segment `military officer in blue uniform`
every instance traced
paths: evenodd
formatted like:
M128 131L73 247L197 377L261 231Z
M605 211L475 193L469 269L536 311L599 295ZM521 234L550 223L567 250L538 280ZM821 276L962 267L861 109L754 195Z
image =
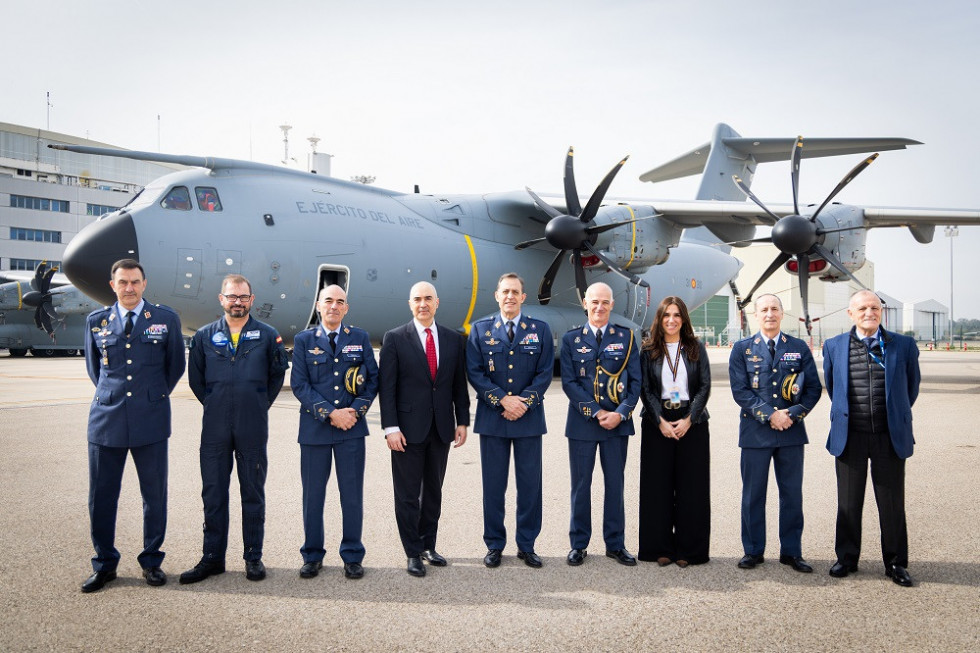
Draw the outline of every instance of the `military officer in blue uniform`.
M249 313L253 298L250 282L243 276L234 274L224 277L218 298L225 315L198 330L191 341L188 371L190 388L204 407L200 451L204 521L203 557L197 565L180 575L180 584L194 583L224 572L229 524L229 484L233 461L237 468L241 496L243 545L247 580L258 581L265 578L266 572L262 559L265 515L265 482L267 474L268 412L283 386L288 360L280 335L274 328L253 318Z
M364 575L362 563L365 551L362 541L364 471L365 467L365 439L368 429L365 417L378 391L378 368L368 333L364 330L342 323L349 309L346 292L335 284L320 290L318 305L321 325L295 335L290 387L300 403L299 441L301 449L302 504L305 538L301 552L304 563L299 573L303 579L318 576L325 553L323 515L326 487L331 470L331 456L336 464L336 474L342 511L342 536L340 551L346 578L357 579Z
M516 538L519 559L532 568L540 568L543 562L533 549L542 524L542 436L546 431L543 398L553 376L554 344L548 324L521 313L521 307L526 298L523 280L514 273L506 273L499 278L495 295L501 313L472 324L467 344L466 357L468 377L478 396L474 432L479 432L483 488L484 540L488 550L483 563L492 568L500 565L502 552L506 545L505 514L505 495L510 465L510 452L513 447L517 493Z
M741 530L744 555L738 564L738 568L751 569L764 562L766 538L766 499L770 462L772 461L779 493L780 562L801 573L811 573L813 568L802 558L801 539L804 522L802 500L804 446L808 440L803 420L820 398L822 390L810 349L804 341L780 332L783 309L778 297L768 294L756 298L756 315L760 323L760 333L735 343L731 353L729 369L731 388L735 401L741 408L739 434L742 479Z
M635 433L632 416L641 392L640 352L631 329L609 322L614 303L611 288L602 282L590 285L582 302L588 316L588 324L571 330L563 336L560 357L563 389L569 400L565 434L568 439L571 479L570 551L567 557L568 565L577 566L584 562L592 532L591 515L591 487L597 447L604 477L603 535L607 555L628 566L636 566L636 559L625 547L624 476L629 437Z
M112 266L110 283L118 302L88 315L85 349L87 371L96 388L88 419L89 486L89 510L95 555L92 560L94 572L81 586L84 593L96 591L115 578L120 555L114 546L116 516L122 478L127 456L131 454L137 471L144 508L144 548L137 558L148 585L158 586L166 583L166 574L160 569L165 554L161 551L166 529L168 458L168 441L171 431L170 394L185 370L184 346L179 317L169 308L144 302L143 296L147 283L142 266L135 259L122 259Z

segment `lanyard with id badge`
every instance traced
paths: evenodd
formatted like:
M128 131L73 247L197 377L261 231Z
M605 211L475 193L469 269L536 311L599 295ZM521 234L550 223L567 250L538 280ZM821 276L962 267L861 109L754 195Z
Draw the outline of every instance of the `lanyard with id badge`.
M665 360L671 373L674 384L669 390L669 398L663 402L666 409L677 409L681 407L680 388L676 384L681 352L683 347L679 342L673 362L672 363L668 352L665 352Z

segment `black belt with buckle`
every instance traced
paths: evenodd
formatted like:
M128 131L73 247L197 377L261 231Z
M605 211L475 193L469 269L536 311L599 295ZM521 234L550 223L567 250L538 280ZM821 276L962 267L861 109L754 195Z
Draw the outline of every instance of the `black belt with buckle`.
M665 409L672 410L676 410L688 407L690 403L689 401L681 401L677 403L672 402L672 401L668 399L663 401L663 405Z

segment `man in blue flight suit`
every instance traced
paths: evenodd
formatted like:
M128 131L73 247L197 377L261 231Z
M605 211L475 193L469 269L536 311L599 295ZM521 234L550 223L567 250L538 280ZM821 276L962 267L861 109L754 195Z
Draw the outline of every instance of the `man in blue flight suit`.
M137 471L144 508L144 548L138 559L148 585L159 586L166 583L166 574L160 569L165 554L160 549L164 540L166 528L168 459L168 441L171 431L171 414L169 396L185 370L184 346L179 317L170 308L145 302L142 297L147 285L143 267L135 259L122 259L112 266L110 284L117 297L116 304L93 312L87 317L86 368L97 390L89 412L88 431L89 475L89 507L92 539L96 554L92 560L94 573L82 584L82 592L94 592L115 578L120 555L114 546L116 516L122 478L127 456L131 454Z
M519 559L532 568L540 568L543 562L533 549L542 524L542 436L546 431L543 398L553 376L554 346L549 324L522 314L521 307L526 298L523 280L513 272L500 276L494 296L500 308L500 314L474 323L471 328L466 353L468 377L478 396L474 431L479 433L483 487L484 540L488 548L484 563L488 568L499 567L506 542L505 517L505 495L510 464L510 451L513 446L517 492L516 539Z
M267 474L268 412L282 387L289 360L277 330L249 316L253 297L249 280L233 273L224 278L218 298L225 316L198 330L191 341L188 371L190 387L204 408L200 452L204 514L203 558L195 567L181 574L180 584L194 583L224 572L229 526L229 487L232 464L236 461L241 497L243 546L247 580L264 580L266 573L262 559L265 513L265 482Z
M822 390L811 351L804 341L779 332L784 310L778 297L767 294L756 298L755 307L761 332L735 343L731 353L729 368L731 388L735 402L741 407L739 434L742 480L741 529L744 554L738 564L738 568L751 569L763 563L766 540L766 499L770 460L773 464L779 495L780 563L790 566L797 572L810 573L813 568L802 558L801 539L804 522L802 500L804 446L808 440L803 420L820 398Z
M331 455L335 464L342 513L342 538L339 552L344 564L344 575L350 579L362 578L364 573L362 563L365 551L361 538L363 519L363 496L367 427L366 414L376 396L378 388L378 368L368 333L361 329L344 324L343 320L349 309L346 292L336 284L321 289L318 302L321 326L296 334L291 375L291 389L300 403L299 441L301 448L302 505L305 539L301 552L304 562L299 573L302 578L312 578L318 575L325 554L323 515L326 487L331 471Z
M629 437L635 433L632 417L641 389L640 353L631 329L609 322L614 303L611 287L601 282L590 285L582 302L588 316L588 324L571 330L563 336L560 358L563 389L569 400L565 434L568 439L571 479L570 551L566 563L576 567L584 562L592 532L591 515L591 487L597 447L604 477L603 535L607 555L628 566L636 566L636 559L625 547L624 477Z

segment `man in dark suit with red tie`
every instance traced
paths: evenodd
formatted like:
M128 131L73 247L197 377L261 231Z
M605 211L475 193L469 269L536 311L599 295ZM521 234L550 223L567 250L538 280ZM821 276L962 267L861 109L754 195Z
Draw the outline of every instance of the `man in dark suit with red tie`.
M435 287L428 282L418 282L410 290L409 305L414 317L412 321L385 334L380 354L380 391L381 423L391 455L396 519L402 544L408 559L407 570L411 576L425 576L423 558L432 565L444 566L448 563L436 550L438 520L441 513L442 487L451 442L457 448L465 443L469 421L469 396L465 372L465 337L434 322L439 301Z

